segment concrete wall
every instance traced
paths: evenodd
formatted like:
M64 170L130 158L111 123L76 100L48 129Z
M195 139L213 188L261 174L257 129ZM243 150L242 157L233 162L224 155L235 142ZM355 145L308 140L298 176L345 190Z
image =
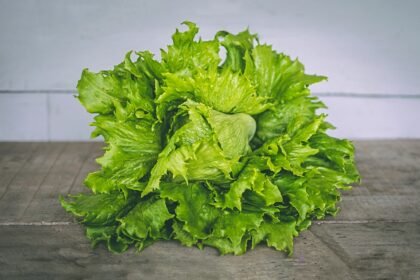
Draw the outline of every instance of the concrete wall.
M0 140L84 140L89 138L89 123L91 118L72 96L75 92L75 86L83 68L87 67L94 71L110 68L121 61L127 50L150 50L156 53L170 42L170 36L179 23L186 19L198 23L203 38L210 38L217 30L225 29L236 33L249 25L251 31L259 33L261 41L270 43L278 50L299 58L306 66L308 72L329 75L329 82L313 86L313 90L329 107L329 120L338 127L334 135L356 139L373 138L420 137L420 37L418 33L420 29L420 1L359 0L351 1L243 1L225 0L203 1L99 1L30 0L24 1L0 0Z

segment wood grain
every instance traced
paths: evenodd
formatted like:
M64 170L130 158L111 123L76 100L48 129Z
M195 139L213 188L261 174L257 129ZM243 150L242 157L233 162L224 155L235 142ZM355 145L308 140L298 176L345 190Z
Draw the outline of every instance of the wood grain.
M397 140L393 141L356 141L356 156L363 182L352 190L343 193L342 210L338 216L315 222L309 231L303 232L295 241L294 255L290 257L262 245L242 256L220 256L211 248L206 248L202 251L182 246L176 242L158 242L139 254L133 250L121 255L110 254L102 245L93 250L84 235L83 228L64 212L57 201L58 195L88 191L83 185L83 180L88 173L98 168L95 159L103 153L101 143L0 143L0 275L0 279L420 279L420 219L418 215L420 208L420 140Z
M76 225L66 226L14 226L2 227L0 243L0 274L5 278L12 278L19 276L42 279L54 278L67 279L221 279L334 279L338 272L341 280L354 279L353 273L344 262L335 256L333 252L309 231L303 233L301 237L296 240L296 251L294 258L288 258L282 253L261 245L254 250L242 256L219 256L213 248L206 248L202 251L195 248L185 247L175 242L159 242L139 253L132 250L120 255L114 255L110 253L102 246L92 250L83 233L82 228Z

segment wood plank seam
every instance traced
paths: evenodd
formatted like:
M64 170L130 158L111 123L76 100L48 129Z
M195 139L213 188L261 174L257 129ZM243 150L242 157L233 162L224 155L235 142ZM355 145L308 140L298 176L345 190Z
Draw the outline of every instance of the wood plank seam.
M361 279L360 275L355 271L351 268L350 263L350 256L349 256L344 252L339 251L338 248L340 248L339 244L334 244L337 246L330 246L331 244L326 243L324 240L313 231L309 229L314 236L332 252L346 267L350 273L353 278L357 279Z
M333 248L332 248L326 244L324 240L309 229L309 230L315 238L329 250L336 258L340 260L340 262L344 264L353 280L354 279L360 280L361 278L359 274L352 269L349 263L351 263L348 261L349 257L350 256L344 257L339 254L337 254L336 250Z
M25 159L25 163L21 165L11 178L7 184L3 192L0 196L0 201L1 201L8 191L9 187L16 177L23 169L28 163L35 153L40 147L40 143L36 143L36 147L33 148L29 154L29 156Z
M43 221L39 222L2 222L1 221L0 226L55 226L70 225L74 225L77 223L71 222L46 222Z
M50 165L47 171L41 181L38 185L36 190L32 196L30 200L27 204L21 215L19 219L20 219L25 216L25 214L27 210L33 201L40 188L41 188L49 174L52 169L60 156L63 152L68 144L69 143L66 143L63 145L62 146L54 159L53 163Z
M313 224L319 225L326 224L373 224L377 223L388 224L396 224L419 223L419 221L406 221L390 220L386 221L370 220L366 220L362 221L324 221L314 222ZM62 224L69 225L76 225L80 224L76 222L56 221L48 222L44 221L24 222L15 222L11 221L9 222L5 221L7 222L0 222L0 226L5 226L18 225L22 226L43 225L47 226L62 225Z
M89 150L81 165L80 166L76 176L73 179L71 183L70 187L67 191L67 194L70 194L73 188L83 169L88 162L89 158L90 160L95 147L95 143L93 142L92 142L89 148Z

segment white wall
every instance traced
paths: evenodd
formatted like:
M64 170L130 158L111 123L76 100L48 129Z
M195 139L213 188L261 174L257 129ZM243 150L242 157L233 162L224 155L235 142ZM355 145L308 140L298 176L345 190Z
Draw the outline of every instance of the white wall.
M0 140L88 140L90 117L77 102L72 95L83 68L87 67L93 70L107 69L120 62L128 50L151 50L156 53L170 41L170 36L179 23L186 19L197 22L204 38L210 38L217 30L225 29L236 33L249 25L251 30L260 34L261 41L270 43L277 49L300 59L306 65L308 72L329 75L329 81L312 88L329 107L329 120L339 128L333 134L344 137L357 138L375 138L420 137L420 58L420 19L418 15L420 1L364 1L360 0L348 1L230 1L226 0L204 1L99 1L30 0L24 1L0 0Z

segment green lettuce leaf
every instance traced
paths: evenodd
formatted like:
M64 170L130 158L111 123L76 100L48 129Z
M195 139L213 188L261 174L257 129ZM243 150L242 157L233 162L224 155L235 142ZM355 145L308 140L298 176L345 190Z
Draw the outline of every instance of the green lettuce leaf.
M155 201L153 200L141 201L124 217L117 220L121 223L118 228L120 232L134 240L143 240L149 238L156 240L165 236L164 232L165 223L174 216L169 213L166 205L165 200L159 199Z
M334 128L318 110L327 108L318 98L311 95L309 85L326 80L324 76L307 74L301 62L275 50L269 45L259 43L257 35L245 30L236 34L220 30L210 41L197 38L198 26L191 22L184 22L186 31L175 30L171 44L161 51L161 59L157 59L148 51L128 52L113 69L94 73L85 68L77 85L79 101L89 113L95 114L92 137L102 137L105 143L104 154L96 160L101 167L88 175L84 182L92 193L60 198L62 206L86 227L86 234L93 246L104 244L111 252L120 253L133 247L140 251L159 240L177 240L185 246L214 247L222 254L240 255L262 243L290 254L293 252L293 239L302 231L308 228L313 220L336 214L342 190L347 190L360 178L355 162L353 145L350 141L329 136L327 131Z
M65 210L80 218L81 222L87 225L100 226L112 225L116 219L125 213L129 208L133 207L133 203L135 203L135 198L132 194L127 198L122 192L115 192L107 194L79 194L75 196L71 196L69 201L61 197L60 199L61 203Z
M168 199L177 203L175 210L177 219L184 223L182 229L191 234L194 238L201 239L207 238L211 233L211 228L220 215L220 210L210 205L211 200L210 191L200 184L178 185L180 184L168 184L161 186L163 187L160 194L161 197Z

